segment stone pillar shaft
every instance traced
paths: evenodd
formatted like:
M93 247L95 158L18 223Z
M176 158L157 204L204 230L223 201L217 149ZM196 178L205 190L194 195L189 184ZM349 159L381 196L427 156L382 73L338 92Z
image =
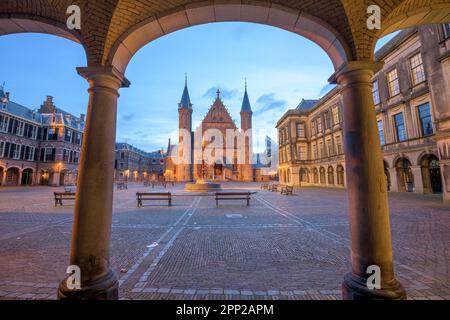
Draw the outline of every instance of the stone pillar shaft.
M118 91L123 82L123 77L111 68L95 67L78 69L79 73L89 81L89 100L86 124L79 168L77 194L75 206L73 232L71 247L70 264L79 266L81 270L81 290L71 290L67 288L65 281L61 283L58 296L63 299L118 299L118 286L117 277L110 268L109 261L113 197L113 180L115 152L116 123Z
M394 276L391 236L387 190L382 153L380 143L372 94L372 78L377 65L369 62L350 62L344 69L337 73L336 78L342 89L344 125L346 170L348 197L348 204L350 219L352 273L346 276L343 286L343 294L345 299L398 299L405 298L405 292ZM381 290L370 290L367 285L368 273L369 266L378 266L381 271Z

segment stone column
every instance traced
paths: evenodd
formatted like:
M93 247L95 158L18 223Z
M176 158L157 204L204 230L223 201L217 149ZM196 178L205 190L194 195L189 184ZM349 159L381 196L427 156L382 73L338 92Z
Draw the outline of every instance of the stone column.
M17 186L21 186L22 180L23 170L19 170L17 185Z
M398 175L397 168L393 167L395 168L390 168L388 169L389 171L391 182L391 186L390 191L393 192L399 192L398 177Z
M345 276L343 287L343 299L406 299L405 291L394 275L391 235L386 180L384 174L384 166L377 126L375 110L372 95L372 78L375 71L381 68L381 64L369 62L357 61L348 63L335 74L331 80L337 81L341 87L344 104L343 108L345 144L346 178L348 194L348 204L350 220L352 272ZM371 265L380 267L381 285L380 289L368 289L367 280L373 273L368 274L368 269Z
M111 67L89 67L78 69L79 74L87 79L89 83L89 100L86 124L82 147L78 179L77 197L75 205L71 247L70 264L79 266L81 270L81 290L72 290L68 288L66 279L61 282L58 292L58 299L118 299L118 278L110 268L109 262L113 196L113 177L115 154L116 122L118 93L119 87L130 85L118 71Z
M6 182L6 175L7 171L6 168L5 168L2 173L1 177L0 178L0 186L5 186Z
M416 193L423 194L425 190L424 181L423 182L422 168L419 166L411 166L411 170L414 178L414 187L413 192Z

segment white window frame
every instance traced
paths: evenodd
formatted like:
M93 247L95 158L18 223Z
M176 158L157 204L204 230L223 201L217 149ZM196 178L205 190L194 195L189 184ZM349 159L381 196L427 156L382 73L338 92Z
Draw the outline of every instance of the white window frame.
M391 98L396 96L400 94L400 87L399 76L397 68L395 68L393 69L387 73L388 86L389 94ZM395 77L391 77L392 73L393 75L395 72Z

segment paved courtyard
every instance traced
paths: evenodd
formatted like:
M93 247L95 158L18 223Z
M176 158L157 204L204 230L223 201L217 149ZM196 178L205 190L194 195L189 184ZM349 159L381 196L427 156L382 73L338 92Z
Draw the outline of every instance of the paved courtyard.
M340 288L344 273L350 272L348 223L345 190L309 189L296 190L294 196L284 196L268 192L258 192L249 208L238 202L226 203L216 209L213 197L175 196L173 207L169 208L162 204L154 203L138 209L136 205L135 193L152 189L141 185L130 185L128 190L115 192L112 234L111 263L120 278L120 294L122 299L341 299ZM73 204L69 202L63 207L54 208L52 193L60 188L37 187L33 188L0 188L0 299L54 299L59 281L64 278L69 258ZM449 270L450 246L450 205L443 205L437 196L426 196L411 194L390 194L391 218L396 274L406 289L410 299L450 299ZM230 189L259 189L257 184L225 184ZM182 186L168 187L173 193L182 193Z

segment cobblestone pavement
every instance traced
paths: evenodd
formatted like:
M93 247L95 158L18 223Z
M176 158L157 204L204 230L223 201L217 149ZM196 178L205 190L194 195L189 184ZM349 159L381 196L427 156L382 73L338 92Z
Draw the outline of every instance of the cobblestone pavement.
M115 192L112 234L111 265L120 277L120 294L122 299L341 299L340 286L344 274L350 271L348 223L345 191L328 189L297 189L294 196L284 196L268 192L258 192L249 208L238 202L227 203L216 209L213 197L187 196L180 186L170 187L177 195L171 208L155 202L143 208L136 208L135 191L150 189L131 184L129 189ZM69 258L73 204L69 202L63 207L55 208L52 196L54 188L37 187L33 188L0 188L0 299L54 299L59 281L64 278ZM450 245L450 205L443 205L437 196L426 196L411 194L390 194L391 219L396 275L407 290L410 299L450 299L449 271ZM226 184L227 189L258 189L257 184Z

